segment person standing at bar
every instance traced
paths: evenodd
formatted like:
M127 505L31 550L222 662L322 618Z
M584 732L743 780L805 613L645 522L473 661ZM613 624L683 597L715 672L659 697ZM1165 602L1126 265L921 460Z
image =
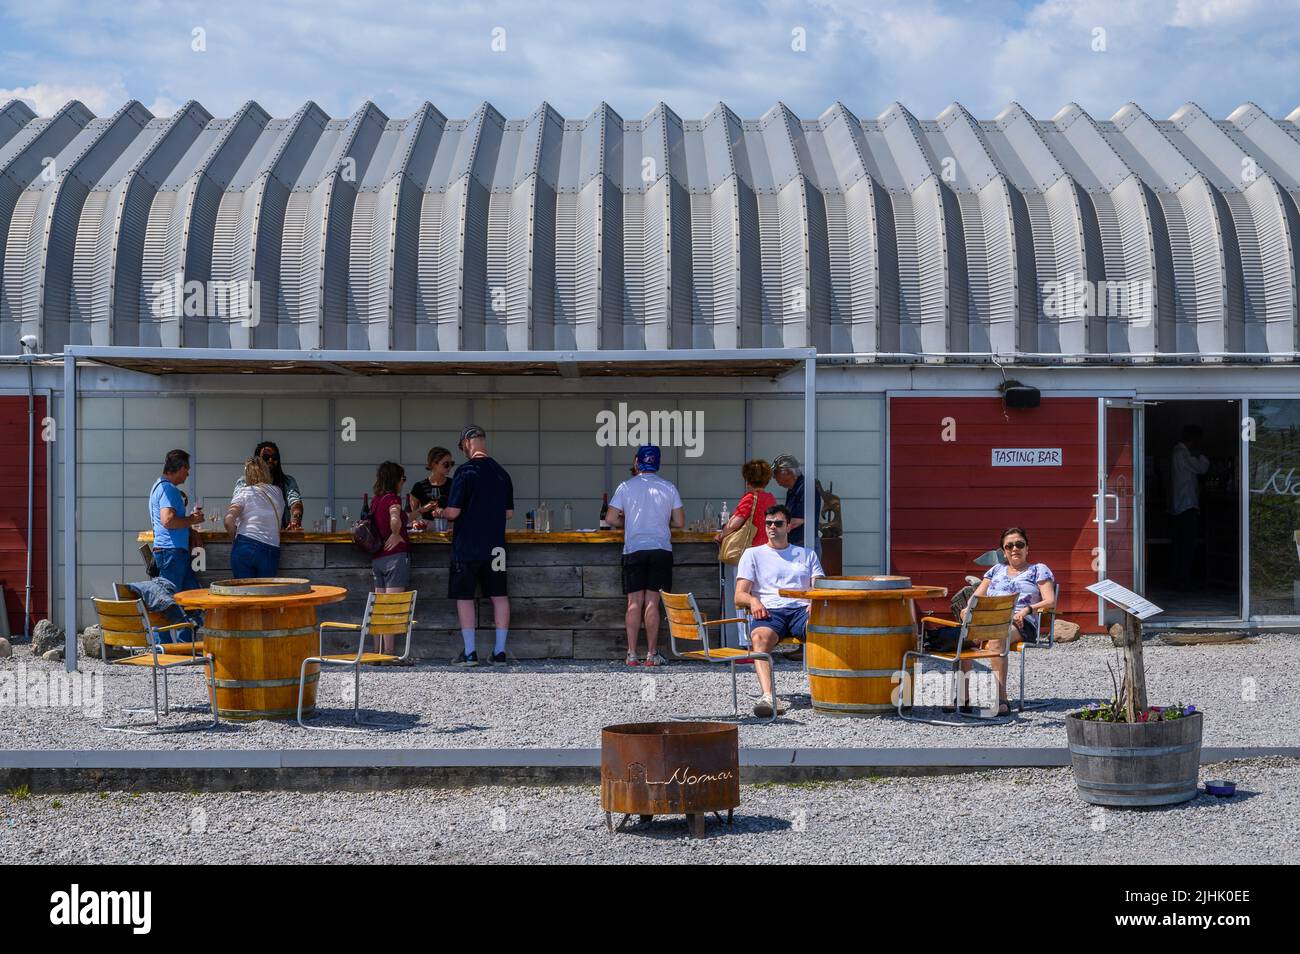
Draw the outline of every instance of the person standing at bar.
M648 649L644 662L646 666L664 665L666 660L657 650L660 615L658 590L671 590L673 561L671 531L685 526L684 506L677 487L658 475L661 460L660 447L643 444L636 453L632 477L619 485L609 503L606 519L613 528L625 528L622 566L624 591L627 596L625 619L627 646L626 665L638 665L636 654L639 632L644 622Z
M804 530L805 518L804 502L805 498L805 481L800 462L793 454L782 454L775 458L772 464L773 476L777 483L787 491L784 505L792 515L788 538L790 543L796 546L803 546L805 538ZM814 525L813 548L820 556L820 542ZM821 495L817 493L815 513L820 515L821 503Z
M475 666L479 664L476 649L476 594L479 589L492 600L495 631L495 645L490 660L493 664L508 664L510 660L506 651L510 614L507 586L505 527L514 510L513 486L510 476L487 452L485 430L470 424L462 433L457 447L468 459L455 470L447 503L440 515L453 522L448 598L455 600L464 649L452 662L459 665Z
M245 461L243 486L236 491L224 519L224 524L233 542L230 557L231 574L235 579L269 578L278 576L280 557L280 532L285 503L280 489L273 483L270 468L262 457L254 456Z
M761 546L767 543L767 535L764 523L767 508L776 504L775 496L765 490L772 477L772 469L766 460L756 459L747 462L742 466L741 473L745 489L726 525L714 536L719 545L725 537L740 529L748 522L752 522L756 529L750 546ZM737 581L737 565L725 564L723 595L724 602L723 615L728 618L735 618L734 593ZM726 624L723 631L729 633L734 624ZM734 641L738 644L743 644L743 638ZM734 643L727 642L728 647Z
M437 519L446 505L451 486L450 476L454 463L451 451L440 446L429 449L426 460L426 468L430 477L417 482L410 490L408 502L408 509L414 519Z
M403 487L406 479L404 468L392 461L385 461L378 466L373 488L374 500L371 514L379 539L383 541L382 548L372 557L372 573L376 594L399 593L410 591L410 545L401 504ZM374 635L376 653L395 654L396 634Z
M304 507L298 484L294 477L285 473L282 469L279 449L275 442L263 441L256 445L252 456L261 458L268 465L271 475L271 481L279 490L286 503L281 518L281 528L293 531L301 530ZM237 480L232 497L238 496L240 490L246 486L246 480L242 477Z
M171 583L176 591L198 589L199 583L192 566L190 554L191 528L204 522L202 506L187 516L185 499L179 488L188 478L190 471L190 456L185 450L175 449L166 454L162 475L154 482L149 495L149 511L153 536L153 556L160 575Z

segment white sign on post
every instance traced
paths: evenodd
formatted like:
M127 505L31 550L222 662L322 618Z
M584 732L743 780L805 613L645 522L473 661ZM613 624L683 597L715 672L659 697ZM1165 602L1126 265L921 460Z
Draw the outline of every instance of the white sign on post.
M1062 452L1060 448L991 448L991 464L995 467L1062 467Z
M1163 612L1162 608L1157 606L1134 592L1121 586L1113 580L1102 580L1085 588L1140 620Z

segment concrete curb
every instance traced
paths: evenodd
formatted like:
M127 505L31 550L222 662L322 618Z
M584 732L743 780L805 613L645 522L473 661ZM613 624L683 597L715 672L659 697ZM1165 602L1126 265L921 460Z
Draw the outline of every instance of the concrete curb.
M368 790L414 787L457 788L491 785L558 785L599 783L600 754L597 748L538 749L328 749L240 750L0 750L0 791L26 785L31 791L60 792L104 790L179 791L286 790L295 791ZM1069 749L1063 747L1021 748L741 748L742 778L747 782L791 783L882 776L920 776L1029 767L1062 767L1070 765ZM1279 757L1300 759L1300 747L1204 747L1201 764L1251 758Z

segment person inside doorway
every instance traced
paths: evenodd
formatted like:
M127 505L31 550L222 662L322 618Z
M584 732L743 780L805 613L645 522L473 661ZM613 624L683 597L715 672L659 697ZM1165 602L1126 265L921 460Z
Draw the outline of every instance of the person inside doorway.
M1175 444L1171 456L1171 512L1173 516L1173 538L1177 572L1175 582L1176 588L1183 592L1194 590L1205 583L1203 552L1200 546L1201 535L1201 518L1199 477L1209 472L1211 460L1202 453L1203 429L1197 424L1188 424L1182 429L1180 441Z

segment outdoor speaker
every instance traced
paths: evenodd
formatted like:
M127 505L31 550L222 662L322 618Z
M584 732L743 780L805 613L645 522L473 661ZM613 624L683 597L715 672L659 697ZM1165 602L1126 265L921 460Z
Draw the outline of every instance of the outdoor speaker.
M1039 407L1041 395L1039 389L1033 387L1021 385L1015 385L1005 389L1003 394L1005 407L1012 409L1025 409Z

